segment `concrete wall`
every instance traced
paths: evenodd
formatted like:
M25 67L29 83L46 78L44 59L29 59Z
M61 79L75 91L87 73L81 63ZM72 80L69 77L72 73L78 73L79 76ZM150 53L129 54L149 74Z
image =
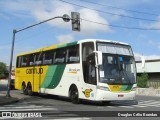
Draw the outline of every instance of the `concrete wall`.
M160 60L158 61L146 61L145 64L144 68L140 67L142 66L141 62L136 62L137 72L138 73L144 73L142 72L151 73L158 73L159 72L160 74Z
M148 88L137 88L136 91L137 96L138 95L151 96L159 96L160 98L160 89Z

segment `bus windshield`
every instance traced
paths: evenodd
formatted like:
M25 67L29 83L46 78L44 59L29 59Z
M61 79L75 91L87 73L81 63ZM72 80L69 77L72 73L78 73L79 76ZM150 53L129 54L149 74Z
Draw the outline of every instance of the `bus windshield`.
M102 44L100 43L98 47L98 51L102 51L102 55L103 59L102 65L99 66L99 82L104 83L106 83L112 85L117 85L119 84L124 85L135 84L135 65L134 58L130 49L132 48L128 47L124 47L119 45L112 45L114 46L109 45L109 46L106 44ZM110 48L111 49L106 49L108 48L106 47ZM108 51L106 50L110 50Z

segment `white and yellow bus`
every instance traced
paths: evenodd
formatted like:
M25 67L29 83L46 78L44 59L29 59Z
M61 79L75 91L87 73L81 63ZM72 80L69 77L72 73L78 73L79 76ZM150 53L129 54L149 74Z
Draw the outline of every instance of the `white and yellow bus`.
M108 102L114 100L135 100L136 78L136 70L134 56L130 45L120 42L108 40L85 39L80 41L62 44L42 48L33 51L17 55L15 78L15 89L22 90L24 94L32 95L34 91L35 92L63 96L69 97L73 103L78 103L81 99L85 99L89 100L96 101Z

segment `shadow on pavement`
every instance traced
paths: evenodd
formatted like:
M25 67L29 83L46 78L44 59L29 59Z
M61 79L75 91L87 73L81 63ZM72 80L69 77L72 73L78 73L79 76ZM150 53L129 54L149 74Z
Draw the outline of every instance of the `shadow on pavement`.
M138 103L138 101L136 100L128 100L118 101L104 102L98 101L100 102L95 101L83 100L81 100L80 104L86 105L97 106L126 106L137 105ZM55 95L39 94L41 95L36 94L36 97L38 95L40 97L47 99L52 99L61 101L70 102L71 102L69 98L67 97L63 97Z

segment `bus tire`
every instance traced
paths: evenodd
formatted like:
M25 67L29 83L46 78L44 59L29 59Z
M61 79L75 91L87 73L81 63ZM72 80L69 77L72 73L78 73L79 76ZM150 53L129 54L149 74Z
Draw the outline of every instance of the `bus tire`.
M76 86L72 86L74 87L71 87L69 94L70 92L70 98L72 103L76 104L80 103L78 92L78 90Z
M28 95L28 93L27 88L25 83L23 81L22 86L22 92L24 95Z
M28 95L31 96L33 95L32 86L30 82L29 82L27 86Z

